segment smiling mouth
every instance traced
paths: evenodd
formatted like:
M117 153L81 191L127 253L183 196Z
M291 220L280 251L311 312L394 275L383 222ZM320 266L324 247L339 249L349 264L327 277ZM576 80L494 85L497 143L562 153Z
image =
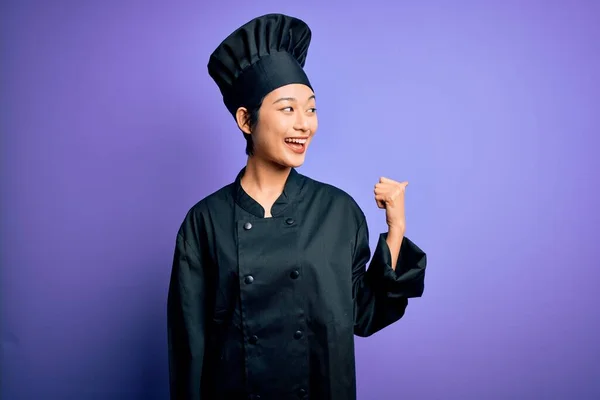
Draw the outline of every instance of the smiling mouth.
M286 145L290 148L296 153L300 154L304 153L308 139L309 138L286 138L285 141Z

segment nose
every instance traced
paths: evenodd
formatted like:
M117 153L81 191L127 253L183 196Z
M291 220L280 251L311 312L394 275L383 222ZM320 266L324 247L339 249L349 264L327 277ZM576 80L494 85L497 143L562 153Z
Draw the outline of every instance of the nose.
M296 118L294 126L295 129L298 130L305 132L309 130L309 117L303 113L299 111L296 115Z

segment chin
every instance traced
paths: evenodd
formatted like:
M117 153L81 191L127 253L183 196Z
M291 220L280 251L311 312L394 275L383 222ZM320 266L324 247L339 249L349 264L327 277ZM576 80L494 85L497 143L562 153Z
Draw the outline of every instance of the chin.
M303 165L306 159L307 152L308 148L306 148L304 152L300 154L291 152L287 149L286 148L286 152L283 156L282 160L286 166L294 168L297 168Z
M288 157L287 163L288 165L289 166L293 168L297 168L303 165L306 157L305 154L301 154L303 155L295 155L291 157Z

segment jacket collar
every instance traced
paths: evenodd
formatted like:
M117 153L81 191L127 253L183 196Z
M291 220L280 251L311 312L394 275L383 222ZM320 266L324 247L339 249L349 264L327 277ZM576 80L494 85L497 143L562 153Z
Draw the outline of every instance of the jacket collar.
M303 175L300 174L292 167L287 179L282 193L272 206L271 215L274 217L280 216L290 204L299 200L305 180ZM237 204L248 212L259 218L264 218L265 211L261 205L244 191L241 184L241 180L246 170L245 166L238 174L234 183L234 197Z

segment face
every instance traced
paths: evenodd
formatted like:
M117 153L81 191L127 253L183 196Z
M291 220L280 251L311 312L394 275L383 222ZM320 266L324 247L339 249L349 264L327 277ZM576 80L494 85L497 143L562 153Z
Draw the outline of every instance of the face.
M251 133L254 141L254 157L258 157L285 167L299 167L304 163L306 152L318 127L318 122L316 112L316 101L313 91L307 86L300 84L291 84L279 88L268 94L264 99L258 115L258 122L255 128ZM244 127L245 134L250 132L249 127Z

